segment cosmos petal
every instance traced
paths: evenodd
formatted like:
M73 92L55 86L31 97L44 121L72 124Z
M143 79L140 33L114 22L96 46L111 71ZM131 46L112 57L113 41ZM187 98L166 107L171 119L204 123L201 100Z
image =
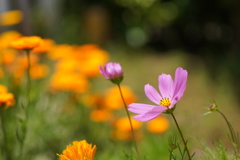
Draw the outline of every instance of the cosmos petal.
M160 107L158 106L152 105L140 103L132 103L128 105L128 110L134 113L141 114L143 114L157 107Z
M172 98L173 92L173 86L174 88L173 83L174 85L173 80L171 76L166 74L161 74L163 75L160 75L158 79L159 83L159 89L161 94L163 98Z
M186 88L186 84L188 75L188 72L182 68L180 67L176 69L174 82L174 86L173 99L177 101L182 97L184 93Z
M142 121L142 122L151 120L155 118L161 114L161 113L167 109L166 107L157 106L153 108L152 109L147 111L146 113L137 115L132 117L133 118L137 120Z
M161 99L162 99L160 95L156 90L155 88L148 84L146 85L145 86L145 93L148 98L154 103L158 105L159 105Z

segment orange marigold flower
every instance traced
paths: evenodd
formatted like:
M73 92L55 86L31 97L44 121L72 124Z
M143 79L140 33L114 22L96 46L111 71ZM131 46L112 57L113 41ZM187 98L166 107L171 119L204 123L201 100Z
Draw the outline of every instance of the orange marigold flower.
M8 93L8 91L6 87L2 85L0 85L0 107L5 106L5 110L6 109L9 107L13 106L15 104L14 95L12 93Z
M1 14L0 15L0 26L7 26L14 25L20 23L23 17L22 12L18 10L11 10L13 11L8 11Z
M17 57L15 62L14 65L15 67L20 68L27 69L28 67L28 62L27 57L24 53L24 55L21 55ZM30 54L30 66L33 66L39 62L39 57L35 54Z
M105 107L109 109L115 110L117 109L121 109L123 107L123 103L120 95L119 90L117 86L116 86L109 88L106 93L105 96ZM121 87L124 98L127 105L136 101L136 97L133 93L131 89L127 86L122 85Z
M106 108L104 106L104 99L102 95L100 94L94 93L90 93L92 94L87 94L83 96L82 95L82 100L81 100L86 106L98 109L102 109Z
M37 65L31 66L30 70L30 74L31 78L36 79L44 78L47 74L48 72L48 67L45 65L39 64L35 64Z
M166 131L169 127L169 122L166 118L159 116L161 117L158 117L152 120L147 123L147 130L152 133L162 133Z
M81 67L80 68L82 73L89 77L94 77L98 75L99 75L99 65L103 65L108 61L109 57L108 53L104 50L99 47L99 46L91 44L86 44L88 45L83 45L75 48L76 50L76 55L75 53L76 58L81 65Z
M73 145L68 145L66 149L66 150L63 151L63 154L56 154L59 156L60 160L94 160L94 158L96 151L96 145L92 146L92 144L87 143L86 139L81 141L75 141L74 140Z
M0 36L0 49L6 49L10 47L10 43L15 40L21 37L22 35L16 31L6 31L8 32L3 32Z
M12 42L10 45L12 48L19 49L21 50L22 48L22 50L25 49L27 50L35 48L41 45L42 41L43 40L39 37L37 36L25 36L23 37L22 37Z
M3 49L0 55L0 59L2 64L7 65L9 65L13 63L16 58L17 51L12 49L11 50L9 49Z
M112 138L116 140L124 141L128 141L132 140L132 133L128 131L116 130L118 129L112 131ZM134 133L135 135L135 139L138 140L142 139L143 135L142 132L138 131L135 131Z
M87 91L89 87L89 83L87 79L84 75L78 73L66 72L56 72L52 77L50 81L50 86L53 91L72 91L78 93L83 93Z
M42 43L38 46L39 47L34 48L32 52L42 54L40 53L45 53L49 51L55 46L55 42L51 39L43 39Z
M57 71L66 72L79 72L79 66L80 68L79 62L78 62L74 59L63 59L59 60L56 64L55 67Z
M73 46L64 44L60 45L56 45L56 46L52 48L50 52L48 52L48 57L53 60L57 60L62 59L69 57L71 57L71 56L73 53Z
M128 117L123 117L118 119L117 119L114 124L114 129L112 133L112 137L117 140L127 140L127 141L132 139L131 127L129 122ZM136 120L131 118L131 120L133 128L135 135L136 140L138 140L142 138L143 136L141 131L139 130L142 125L142 122Z
M102 109L99 109L91 111L90 116L91 120L95 122L104 122L110 120L112 117L112 113L108 110Z
M115 128L122 131L127 131L131 132L131 128L128 117L123 117L118 119L117 119L114 124ZM136 120L131 118L132 126L133 126L133 130L137 130L142 126L142 122Z

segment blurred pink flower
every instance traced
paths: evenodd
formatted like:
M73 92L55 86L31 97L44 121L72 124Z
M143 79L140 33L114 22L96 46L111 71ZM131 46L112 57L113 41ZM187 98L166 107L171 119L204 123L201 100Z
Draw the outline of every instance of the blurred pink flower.
M100 71L100 72L106 79L110 80L114 83L116 84L120 84L123 79L123 72L122 68L120 64L116 62L111 62L107 63L104 67L100 66L99 65Z
M145 93L148 98L154 103L158 105L153 105L138 103L133 103L128 106L128 110L134 113L139 114L133 117L133 118L140 121L148 121L155 118L161 114L163 112L170 112L174 110L175 105L180 99L183 95L186 88L186 84L188 73L188 72L180 67L176 69L175 73L175 77L174 82L171 76L171 75L164 74L160 75L158 79L159 85L158 85L160 92L160 93L154 88L151 85L147 84L145 86Z

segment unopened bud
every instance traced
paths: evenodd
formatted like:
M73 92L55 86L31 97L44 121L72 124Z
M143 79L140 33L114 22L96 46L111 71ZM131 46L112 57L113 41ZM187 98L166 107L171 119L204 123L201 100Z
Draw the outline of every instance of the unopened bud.
M116 62L111 62L107 63L104 67L100 66L99 65L100 69L100 72L105 78L110 80L111 81L116 84L120 84L123 79L123 72L120 64Z
M211 112L216 111L217 111L218 107L216 104L212 104L209 108L209 109Z

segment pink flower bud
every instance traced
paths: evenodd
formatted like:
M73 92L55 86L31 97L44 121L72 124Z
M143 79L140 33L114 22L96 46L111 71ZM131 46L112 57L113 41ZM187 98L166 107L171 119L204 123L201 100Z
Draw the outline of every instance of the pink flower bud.
M104 67L100 66L99 65L100 69L100 73L107 79L110 80L114 83L116 84L120 84L123 79L123 72L120 64L116 62L111 62L107 63Z

